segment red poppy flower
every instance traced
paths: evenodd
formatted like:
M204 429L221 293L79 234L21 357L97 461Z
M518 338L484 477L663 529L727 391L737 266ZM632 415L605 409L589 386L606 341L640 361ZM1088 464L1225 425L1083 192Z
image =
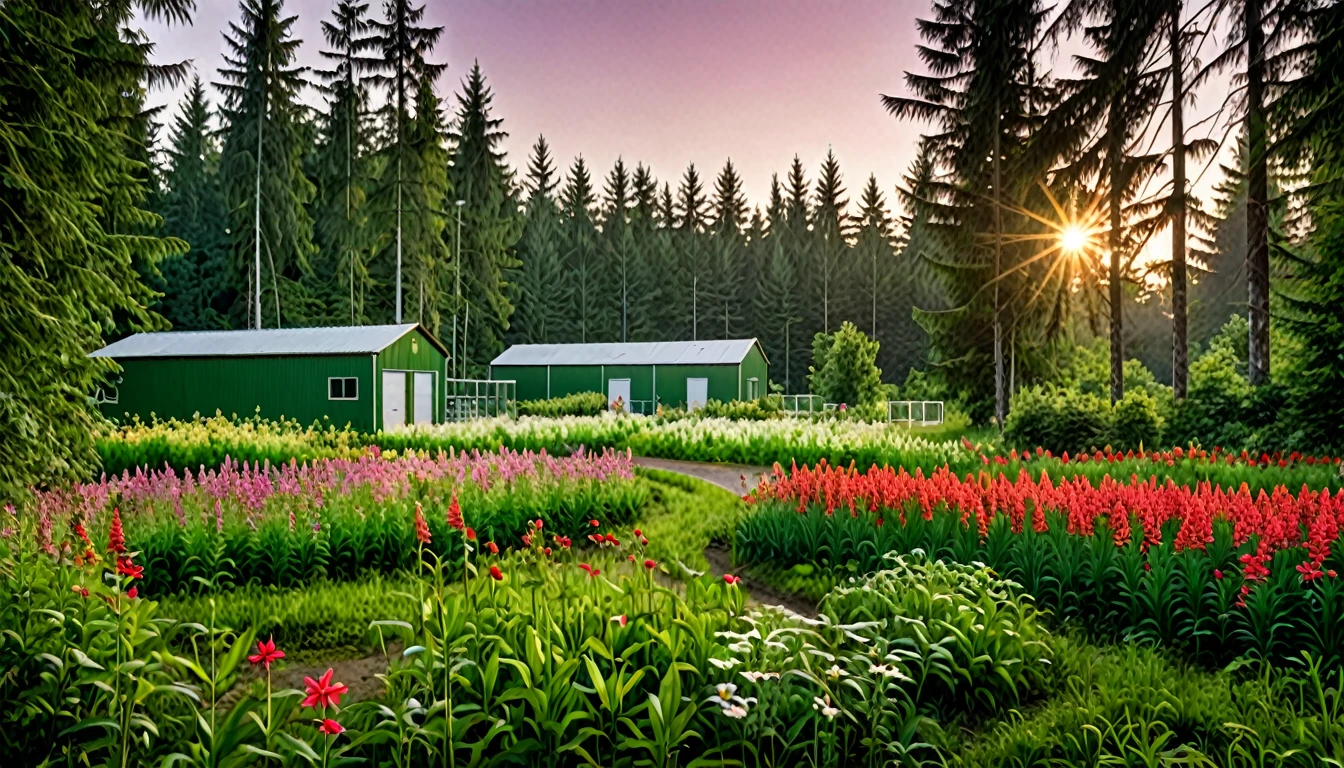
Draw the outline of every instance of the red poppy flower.
M645 559L644 564L645 568L651 570L657 568L657 562L651 559Z
M307 697L301 702L301 706L314 708L332 706L338 706L340 697L348 692L348 687L340 683L332 683L331 679L334 673L333 669L329 668L321 678L315 681L310 677L305 677L304 681Z
M495 542L491 541L486 543L486 547L492 555L497 555L499 552L499 547Z
M345 730L341 724L334 720L330 719L324 719L319 726L318 730L324 734L331 736L337 736Z
M125 539L120 515L119 508L114 508L113 515L109 532L108 551L116 553L123 553L126 551L125 544Z
M268 670L271 663L285 657L285 653L277 649L272 637L265 641L257 641L257 653L248 656L248 660L253 664L264 664Z
M504 577L503 573L497 565L492 565L490 568L489 573L492 578L497 581L502 581Z

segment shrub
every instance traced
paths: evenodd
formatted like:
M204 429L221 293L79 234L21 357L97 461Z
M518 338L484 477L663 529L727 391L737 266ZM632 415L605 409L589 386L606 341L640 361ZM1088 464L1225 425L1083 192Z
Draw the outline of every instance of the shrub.
M1154 447L1160 444L1163 432L1163 419L1159 412L1157 401L1144 389L1127 390L1123 398L1110 409L1110 422L1107 428L1105 442L1116 450L1123 451Z
M846 404L855 411L875 414L880 411L883 401L881 373L876 364L879 343L870 339L850 322L845 322L835 334L818 333L813 342L813 364L810 368L809 382L812 393L819 395L827 402Z
M1103 444L1111 426L1110 404L1100 396L1046 385L1022 389L1014 396L1011 409L1005 424L1004 438L1010 444L1025 448L1043 447L1055 452L1079 452Z
M524 400L517 403L518 415L523 416L551 417L578 416L596 416L607 408L606 396L599 392L583 392L548 399Z

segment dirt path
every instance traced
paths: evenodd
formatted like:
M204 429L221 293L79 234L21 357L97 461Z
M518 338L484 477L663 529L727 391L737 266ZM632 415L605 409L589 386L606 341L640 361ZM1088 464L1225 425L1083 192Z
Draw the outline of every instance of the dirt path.
M675 472L709 482L741 496L754 489L763 474L769 474L769 468L734 464L721 464L642 457L635 457L634 462L641 466ZM777 607L807 617L817 616L816 604L799 595L781 592L755 580L748 574L739 574L750 597L749 604L762 607ZM704 552L712 573L718 577L733 571L731 551L711 544Z
M763 474L768 474L771 470L767 467L733 464L722 464L635 456L633 460L639 466L675 472L697 478L716 485L741 496L755 488Z

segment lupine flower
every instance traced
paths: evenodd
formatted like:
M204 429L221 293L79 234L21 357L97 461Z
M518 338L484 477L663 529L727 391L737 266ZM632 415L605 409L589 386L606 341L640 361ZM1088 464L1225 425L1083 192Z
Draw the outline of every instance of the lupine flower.
M330 719L323 719L317 729L324 734L330 736L336 736L340 734L345 730L341 724L334 720Z
M340 697L348 692L348 687L340 683L332 683L331 679L334 673L333 669L329 668L319 680L314 680L310 677L305 677L304 682L307 695L301 702L301 706L307 708L315 708L333 706L338 706Z
M420 503L417 502L415 506L414 519L415 532L417 541L422 545L429 545L431 541L431 534L426 521L424 517Z
M107 550L111 552L120 554L126 551L125 544L125 540L119 508L114 508L109 535L108 545Z
M497 581L503 581L504 575L498 565L491 565L489 572L491 578Z
M464 530L465 525L456 492L451 498L446 515L446 520L448 525L453 528L460 531Z
M143 566L135 565L128 556L123 558L118 558L116 568L118 575L128 576L133 579L141 579L143 576Z
M285 653L277 649L272 636L266 641L257 641L257 653L248 656L248 661L254 665L263 664L268 670L271 663L285 657Z

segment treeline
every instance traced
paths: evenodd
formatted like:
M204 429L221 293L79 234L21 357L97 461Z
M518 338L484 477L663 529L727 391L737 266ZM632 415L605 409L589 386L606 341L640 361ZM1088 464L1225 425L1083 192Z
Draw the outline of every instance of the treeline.
M451 110L440 104L434 86L444 67L430 62L442 28L421 26L423 10L403 1L387 3L382 19L371 18L367 4L343 0L323 26L327 70L306 73L292 64L298 44L278 0L247 0L228 36L232 56L220 74L223 105L212 107L204 83L195 79L170 128L151 206L164 216L161 232L191 246L145 274L162 295L155 308L178 329L228 328L420 322L459 350L467 371L477 373L509 343L646 341L759 337L773 363L773 379L789 392L805 392L812 337L849 320L882 342L881 365L895 381L922 362L922 333L912 318L914 270L898 258L898 229L887 198L871 175L853 201L835 155L829 154L813 180L796 157L783 179L774 178L766 207L750 207L731 159L712 180L692 165L676 180L659 181L642 163L594 170L579 156L563 170L539 137L523 174L515 173L499 146L506 133L479 65L466 76ZM307 87L321 90L324 108L309 111L297 97Z

